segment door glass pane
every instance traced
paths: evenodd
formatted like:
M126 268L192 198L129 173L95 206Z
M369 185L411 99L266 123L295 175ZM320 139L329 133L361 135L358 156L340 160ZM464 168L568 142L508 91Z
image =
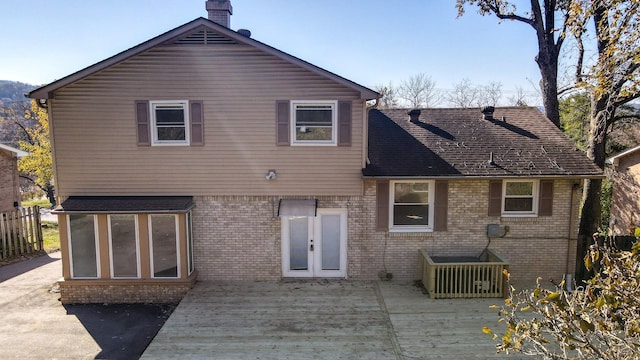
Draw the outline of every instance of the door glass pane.
M308 270L308 252L307 248L308 244L308 217L289 217L290 245L290 270Z
M135 215L110 215L110 227L112 256L113 273L114 277L138 277L137 264L138 260L137 256L136 241L136 228Z
M151 234L153 249L153 271L154 277L178 277L177 266L176 231L175 215L151 215Z
M70 237L73 271L73 277L97 277L97 261L95 236L94 219L94 215L69 215L70 231Z
M340 215L323 215L321 218L322 253L322 270L340 270Z

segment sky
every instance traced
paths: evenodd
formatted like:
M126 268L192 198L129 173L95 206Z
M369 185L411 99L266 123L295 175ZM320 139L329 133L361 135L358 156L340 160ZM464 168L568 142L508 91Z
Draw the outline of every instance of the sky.
M242 28L250 30L255 39L370 88L389 83L396 85L414 75L424 73L434 81L439 89L449 89L466 78L479 87L495 81L501 83L504 97L512 96L516 87L522 87L532 98L536 95L540 74L534 59L537 49L534 30L527 25L517 22L501 22L493 16L481 16L470 6L464 16L458 18L454 0L231 0L233 11L230 27L235 30ZM0 0L0 80L18 81L37 85L46 84L82 69L199 17L207 17L204 0Z

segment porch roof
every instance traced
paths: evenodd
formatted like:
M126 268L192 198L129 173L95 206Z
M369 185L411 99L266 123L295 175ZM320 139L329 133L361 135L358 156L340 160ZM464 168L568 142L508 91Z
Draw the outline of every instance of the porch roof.
M52 213L56 214L71 213L185 213L194 207L192 196L71 196L56 207Z

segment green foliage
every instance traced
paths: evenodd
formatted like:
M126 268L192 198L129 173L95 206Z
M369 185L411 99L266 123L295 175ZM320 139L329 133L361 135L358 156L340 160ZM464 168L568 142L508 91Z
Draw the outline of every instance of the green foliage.
M510 294L499 311L500 321L507 326L503 334L497 334L487 327L482 331L492 335L497 342L497 351L506 353L516 352L541 358L558 359L640 359L640 243L636 242L631 251L625 252L592 246L584 261L588 269L596 268L596 275L579 288L572 292L565 291L564 282L549 290L542 286L539 279L535 289L517 292L510 286Z
M43 241L43 245L44 249L47 253L55 251L60 250L60 244L58 222L42 222Z
M613 193L613 182L611 179L605 178L602 182L600 197L601 215L601 222L600 231L599 231L602 235L606 235L608 232L610 220L611 208L611 204Z
M52 185L53 175L52 157L49 136L49 125L46 111L38 106L34 101L32 101L30 110L26 113L25 117L29 119L35 119L39 124L33 128L25 129L29 137L29 141L23 140L19 142L20 148L25 151L29 152L29 156L21 158L18 163L18 168L20 172L27 174L34 183L44 190Z
M590 115L590 97L588 93L582 92L570 96L559 101L561 129L574 143L579 150L586 151L588 146L588 142Z

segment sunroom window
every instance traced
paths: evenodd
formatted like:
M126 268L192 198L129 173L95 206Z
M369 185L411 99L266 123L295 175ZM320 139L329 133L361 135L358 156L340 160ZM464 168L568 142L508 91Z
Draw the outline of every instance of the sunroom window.
M179 277L178 245L177 217L176 215L154 214L150 216L150 234L152 250L152 276L155 278L174 278Z
M151 112L153 131L153 145L187 145L189 144L188 101L151 101Z
M111 276L114 278L138 278L140 265L139 256L139 249L137 225L137 216L126 214L115 214L108 216L111 266Z
M98 269L99 261L98 250L96 239L96 223L94 215L70 215L68 219L71 266L71 276L74 278L97 278L99 275Z
M337 103L334 101L291 101L292 111L292 124L291 128L292 134L291 138L293 139L292 144L297 145L336 145L336 125L337 117L336 113Z
M503 182L503 206L502 211L504 215L527 216L537 215L538 181L532 180L507 180Z
M427 181L396 181L391 183L390 192L390 202L391 206L390 213L390 230L394 231L431 231L433 228L433 197L432 190L433 182Z

